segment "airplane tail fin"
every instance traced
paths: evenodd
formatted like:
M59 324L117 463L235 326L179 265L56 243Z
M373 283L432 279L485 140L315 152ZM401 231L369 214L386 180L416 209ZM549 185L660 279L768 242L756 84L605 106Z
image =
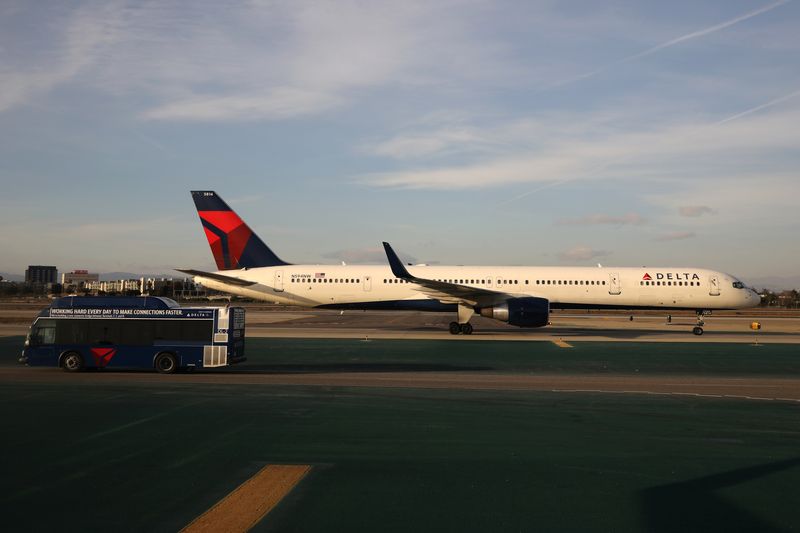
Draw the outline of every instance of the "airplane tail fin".
M230 270L259 267L286 265L290 264L283 261L270 249L214 191L191 191L200 219L217 265L218 270Z

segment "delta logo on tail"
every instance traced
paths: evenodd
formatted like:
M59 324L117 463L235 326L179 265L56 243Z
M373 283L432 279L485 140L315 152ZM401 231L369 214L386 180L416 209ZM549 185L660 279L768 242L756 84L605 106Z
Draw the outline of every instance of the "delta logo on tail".
M288 264L277 257L225 202L213 191L191 191L206 236L217 266L218 270L232 270L246 268L286 265Z

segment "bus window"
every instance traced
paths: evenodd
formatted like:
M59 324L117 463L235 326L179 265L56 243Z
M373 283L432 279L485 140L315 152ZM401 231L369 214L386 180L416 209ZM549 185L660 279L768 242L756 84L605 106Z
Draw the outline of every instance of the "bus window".
M31 345L34 346L51 345L55 343L56 337L56 328L53 321L44 321L44 320L37 323L36 327L31 334Z

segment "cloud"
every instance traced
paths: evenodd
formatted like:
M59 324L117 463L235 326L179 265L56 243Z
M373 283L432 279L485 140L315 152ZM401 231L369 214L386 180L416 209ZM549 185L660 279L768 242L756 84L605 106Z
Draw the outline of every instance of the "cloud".
M505 51L489 34L475 39L474 27L484 7L481 2L462 4L456 9L451 1L365 2L345 0L335 2L254 0L238 3L107 2L88 0L75 9L72 3L45 11L32 5L9 10L11 23L3 21L0 44L0 63L6 63L6 41L10 43L19 66L0 69L0 112L30 101L46 92L66 84L134 101L143 120L211 122L230 121L281 120L311 116L347 106L367 91L377 88L437 87L467 81L513 79L500 55ZM37 22L29 28L23 25L29 20Z
M367 248L345 249L326 253L321 256L327 259L334 259L338 261L343 261L349 264L388 264L386 253L382 247L371 247ZM416 258L405 253L397 251L398 255L404 263L417 263Z
M342 101L334 95L318 92L314 92L292 87L281 87L259 94L248 94L217 96L194 96L164 104L142 113L143 118L153 120L210 121L242 121L287 119L321 112L336 107Z
M560 219L556 221L556 225L642 225L646 223L646 219L637 213L629 213L624 215L618 216L603 214L599 214L587 215L579 218L565 219Z
M599 250L595 250L589 247L583 246L577 246L558 253L559 259L572 262L577 261L585 261L600 257L609 256L610 252Z
M693 238L697 235L693 232L689 231L682 231L677 232L673 232L664 234L659 236L654 239L657 241L666 241L683 240Z
M418 165L409 169L358 176L355 181L372 186L408 189L486 188L521 183L546 183L606 179L654 179L695 181L699 174L706 180L729 177L733 170L740 172L756 159L767 161L759 170L762 176L791 167L780 155L794 153L800 142L800 108L796 107L752 116L723 124L686 119L667 119L660 125L651 122L635 123L631 114L640 110L599 111L576 116L570 113L550 113L529 119L527 128L521 128L517 119L484 130L497 133L496 137L487 134L481 145L503 146L502 150L488 151L480 147L468 151L470 162L460 162L447 165Z
M61 34L55 33L58 39L47 50L32 46L19 55L3 54L4 68L0 69L0 86L4 87L0 94L0 113L25 103L53 88L76 78L94 64L102 51L121 38L120 26L124 11L119 1L81 6L65 16L57 25L64 28ZM13 24L19 20L23 26L16 31L28 31L35 35L42 32L48 32L53 28L44 24L30 28L24 28L24 9L12 10L5 25ZM15 65L11 62L12 56L24 60ZM42 41L52 36L48 34L41 36ZM60 9L54 9L53 13L60 13ZM7 35L13 35L13 31L6 31ZM5 52L4 47L0 46L0 52Z
M680 206L679 211L680 215L684 217L699 217L705 214L709 214L713 215L718 212L714 209L705 205L692 205L688 206Z
M408 159L468 151L480 149L484 147L488 148L491 144L474 127L449 127L429 132L414 133L407 135L400 134L384 141L362 145L362 151L374 155L399 159Z

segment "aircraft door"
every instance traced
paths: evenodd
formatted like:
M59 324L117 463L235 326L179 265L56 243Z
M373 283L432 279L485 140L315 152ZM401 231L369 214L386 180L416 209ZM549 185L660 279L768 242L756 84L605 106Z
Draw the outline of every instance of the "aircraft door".
M371 276L367 275L363 277L363 290L366 292L370 292L372 287Z
M609 273L609 294L613 295L617 295L621 294L621 284L620 279L618 273Z
M284 292L282 271L278 270L279 271L275 271L274 284L273 288L275 292Z
M714 296L720 296L720 289L719 280L718 276L714 275L710 277L709 295Z

